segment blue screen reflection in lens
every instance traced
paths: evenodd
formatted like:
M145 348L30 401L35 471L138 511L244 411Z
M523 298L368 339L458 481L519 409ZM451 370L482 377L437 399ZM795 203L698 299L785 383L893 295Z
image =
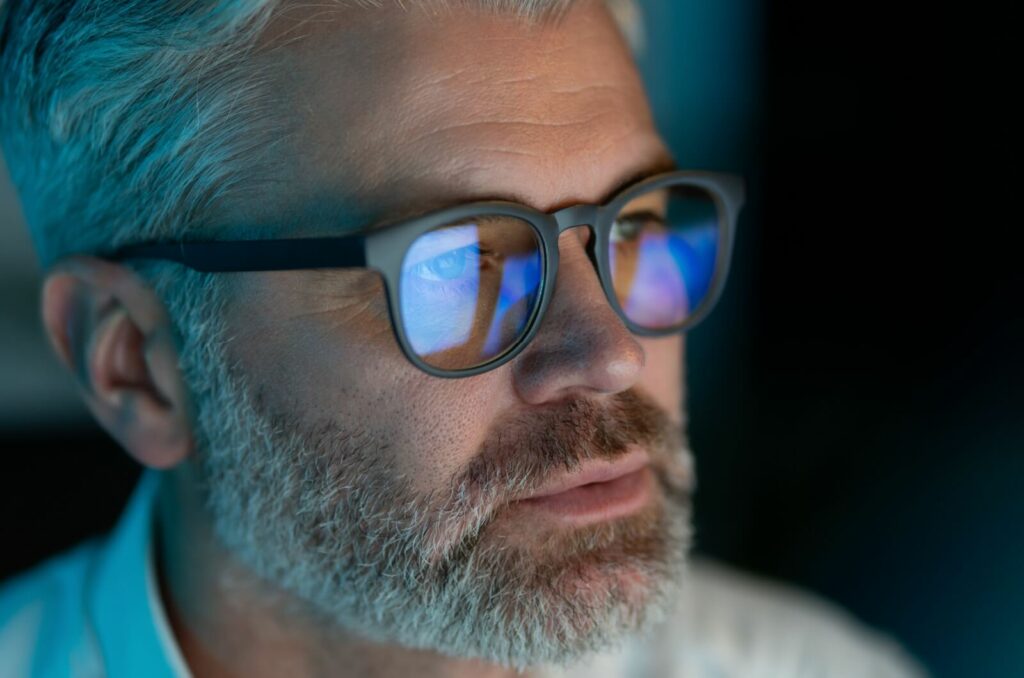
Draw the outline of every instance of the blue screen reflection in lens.
M530 254L511 256L505 259L501 286L491 326L486 339L483 352L485 357L493 357L507 348L509 343L523 334L532 312L538 294L541 277L541 259L539 251Z
M714 276L718 251L719 229L715 203L702 191L664 191L643 196L625 207L613 226L609 255L615 292L625 315L635 324L652 329L668 328L681 324L707 298Z
M428 364L444 369L467 369L486 362L510 348L525 333L536 306L542 274L541 252L536 234L528 223L513 217L482 217L473 223L442 227L420 236L409 249L403 262L400 286L400 307L406 337L414 352Z
M410 248L403 262L400 290L401 310L407 337L414 351L421 356L450 349L467 343L471 337L477 302L480 292L480 277L477 226L464 225L431 232L417 239Z

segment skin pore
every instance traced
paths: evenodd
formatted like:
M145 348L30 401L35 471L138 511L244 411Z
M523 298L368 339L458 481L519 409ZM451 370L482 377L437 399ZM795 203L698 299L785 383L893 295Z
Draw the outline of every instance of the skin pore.
M354 223L375 221L442 202L506 198L549 211L580 202L603 202L625 178L669 166L668 151L655 131L640 80L614 22L600 3L581 2L560 22L528 26L518 19L457 10L436 16L422 10L294 8L273 24L256 59L271 65L285 133L279 144L279 169L254 200L243 198L221 204L223 222L287 226L278 236L337 232L340 211ZM303 430L360 430L374 457L401 479L411 497L442 493L512 421L541 421L578 400L598 413L639 396L677 426L682 418L682 337L651 339L632 336L607 303L585 249L587 229L579 227L560 237L560 265L555 293L535 339L515 360L479 376L451 381L433 378L409 364L394 341L380 281L368 271L291 271L231 275L223 322L230 339L226 356L262 411ZM488 662L368 640L324 623L306 604L257 575L219 538L205 496L181 379L164 343L147 353L147 337L167 334L156 298L119 268L85 260L82 271L54 274L44 294L44 315L59 354L76 364L68 327L78 299L105 289L110 301L85 308L124 307L123 318L104 309L87 362L104 389L89 397L96 416L142 463L172 468L160 498L158 566L161 592L177 642L196 678L223 676L514 676L514 671ZM511 512L497 518L482 543L500 543L541 558L563 528ZM160 392L167 415L155 405L147 428L135 429L118 388ZM643 577L625 570L592 586L643 590ZM105 286L94 269L120 282ZM147 439L171 441L154 448Z

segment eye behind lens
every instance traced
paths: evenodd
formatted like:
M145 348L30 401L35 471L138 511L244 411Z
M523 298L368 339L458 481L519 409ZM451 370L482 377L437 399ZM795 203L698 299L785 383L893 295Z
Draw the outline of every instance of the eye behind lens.
M438 227L419 236L409 248L403 261L399 290L401 320L405 338L415 354L428 365L443 370L462 370L474 368L496 359L515 346L528 330L539 302L543 270L541 241L533 226L527 221L505 215L483 215L478 219L463 219L457 224Z
M621 208L613 223L609 241L609 261L613 287L619 306L628 320L639 327L651 330L667 330L682 325L708 298L716 272L717 256L722 237L718 205L709 191L688 184L658 188L635 197Z

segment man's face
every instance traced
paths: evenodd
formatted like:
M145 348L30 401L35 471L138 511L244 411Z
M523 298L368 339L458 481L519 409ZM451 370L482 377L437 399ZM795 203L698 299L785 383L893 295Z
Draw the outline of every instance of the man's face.
M221 372L201 408L200 454L219 536L256 572L304 599L320 614L374 638L523 666L539 661L566 661L644 623L678 576L688 537L689 459L681 433L683 339L634 337L611 310L585 249L586 227L562 234L557 288L535 339L516 359L479 377L435 379L408 363L393 336L382 285L376 273L356 270L258 273L231 275L223 330L231 339L217 356ZM278 20L259 59L276 61L281 79L272 84L287 112L280 170L260 201L227 206L232 223L287 224L277 235L322 234L450 201L508 197L545 211L580 202L603 202L624 178L666 164L667 153L653 126L641 84L616 26L600 4L583 3L557 25L529 26L513 19L456 11L432 19L426 12L385 9L318 15L295 11ZM650 456L653 482L644 506L627 516L578 526L514 499L590 459L614 460L639 451Z

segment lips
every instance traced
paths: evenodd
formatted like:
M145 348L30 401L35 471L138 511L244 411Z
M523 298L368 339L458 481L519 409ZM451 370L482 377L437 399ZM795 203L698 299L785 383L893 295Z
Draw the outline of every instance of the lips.
M539 511L564 523L579 525L606 520L635 512L648 503L652 489L653 473L649 467L649 457L645 451L636 449L614 462L600 461L588 462L581 470L554 480L516 502L519 506Z
M580 470L568 476L560 478L532 493L524 499L534 499L554 495L580 486L611 481L638 470L648 465L649 461L648 455L643 450L634 450L622 458L611 463L604 461L597 461L587 464Z

